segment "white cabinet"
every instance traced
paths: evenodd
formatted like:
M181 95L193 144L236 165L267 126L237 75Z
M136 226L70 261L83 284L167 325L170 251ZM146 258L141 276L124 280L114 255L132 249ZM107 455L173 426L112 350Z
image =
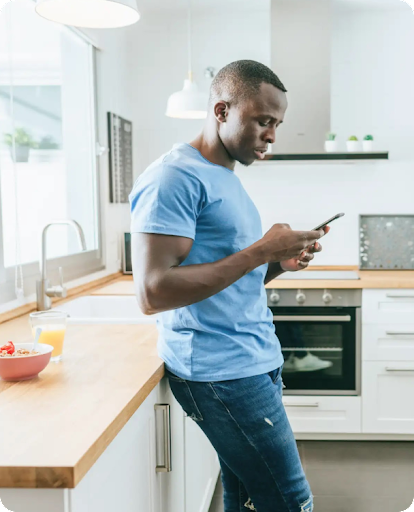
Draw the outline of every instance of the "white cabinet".
M137 512L137 510L147 510L151 512L162 512L160 507L161 485L161 475L156 473L154 407L158 399L158 388L155 388L141 405L76 488L70 491L70 512L112 512L117 509L126 512Z
M362 383L363 395L363 433L414 434L414 361L391 361L382 362L364 362Z
M284 396L283 401L292 429L295 433L361 433L361 398L354 396L350 397L344 396Z
M363 361L393 361L410 360L414 361L414 322L410 324L397 324L393 323L383 324L364 324L362 330L362 355Z
M169 386L167 378L163 378L159 385L159 403L165 403L170 405L171 429L171 472L158 474L162 481L162 512L185 512L185 494L186 496L184 457L185 452L184 429L184 414L181 407L174 397ZM157 445L158 458L157 464L163 463L158 459L162 459L163 440L158 438ZM161 429L157 431L160 433Z
M186 415L185 420L185 469L186 501L185 512L208 512L220 469L218 457L210 442L196 423Z
M362 313L362 358L362 432L366 434L414 434L414 290L408 289L377 289L375 290L363 290Z
M211 444L196 424L186 416L172 394L167 380L165 377L152 391L84 477L74 489L0 489L0 497L5 507L14 512L87 512L208 512L219 472L218 458ZM165 465L165 428L161 412L155 410L155 404L166 404L170 405L171 445L171 472L157 472L155 467Z
M362 324L403 324L414 323L414 290L408 289L364 289L362 296Z
M161 508L162 485L162 475L155 472L156 461L155 442L154 406L157 402L159 390L157 386L149 395L84 477L74 489L0 489L0 497L5 507L14 512L84 512L113 512L118 510L124 512L163 512Z

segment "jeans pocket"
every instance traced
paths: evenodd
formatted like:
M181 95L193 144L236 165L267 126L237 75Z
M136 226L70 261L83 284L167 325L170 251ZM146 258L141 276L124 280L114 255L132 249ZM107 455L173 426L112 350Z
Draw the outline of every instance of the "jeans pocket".
M182 379L178 380L178 377L170 379L170 387L172 392L176 399L180 404L185 413L192 419L198 422L203 421L203 417L198 407L191 390L189 384L186 380Z
M275 375L275 376L272 381L274 385L276 383L279 378L281 378L281 376L283 368L283 364L276 370Z

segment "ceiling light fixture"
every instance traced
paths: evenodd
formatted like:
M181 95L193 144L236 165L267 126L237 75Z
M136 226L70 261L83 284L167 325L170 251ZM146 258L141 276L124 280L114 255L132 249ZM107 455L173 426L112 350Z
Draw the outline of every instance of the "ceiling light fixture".
M55 22L76 27L91 28L118 28L134 24L139 20L140 16L137 7L136 0L38 0L35 8L36 12L42 17Z
M192 65L191 42L191 0L189 0L188 5L188 68L188 78L184 80L184 85L182 90L174 93L168 98L166 116L174 118L187 119L203 119L207 117L207 107L208 99L207 95L199 90L197 84L193 80Z

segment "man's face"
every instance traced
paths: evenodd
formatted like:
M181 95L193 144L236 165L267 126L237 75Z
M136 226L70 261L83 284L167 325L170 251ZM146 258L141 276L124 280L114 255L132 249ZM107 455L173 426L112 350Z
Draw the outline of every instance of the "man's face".
M268 145L275 142L275 130L283 121L287 106L287 98L284 92L270 84L262 83L259 92L250 98L228 108L225 122L220 123L218 129L221 140L230 156L235 160L246 166L250 165L257 159L263 159Z

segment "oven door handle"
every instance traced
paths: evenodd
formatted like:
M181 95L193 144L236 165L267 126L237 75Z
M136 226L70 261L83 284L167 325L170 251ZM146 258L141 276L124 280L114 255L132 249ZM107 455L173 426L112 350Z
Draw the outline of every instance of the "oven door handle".
M303 407L318 408L319 406L319 402L309 403L295 403L283 402L283 405L286 407Z
M274 315L273 320L285 321L289 322L298 321L304 321L315 322L319 321L330 322L351 322L351 315L333 316L308 316L302 315L304 316L284 315Z

